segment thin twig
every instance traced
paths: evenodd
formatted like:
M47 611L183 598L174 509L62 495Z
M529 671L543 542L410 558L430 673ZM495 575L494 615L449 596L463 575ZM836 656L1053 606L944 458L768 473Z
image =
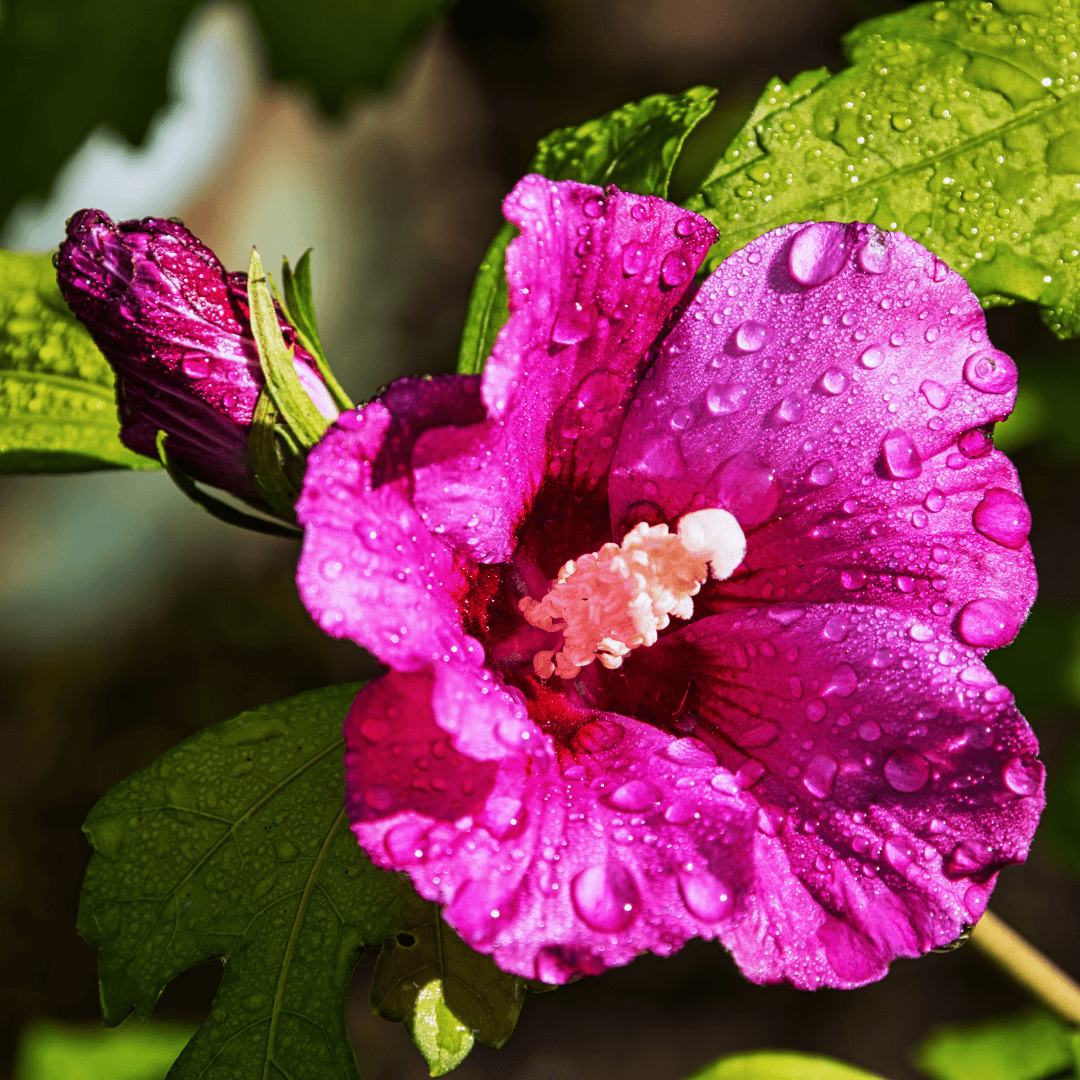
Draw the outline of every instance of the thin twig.
M1080 1024L1080 986L1070 977L992 912L986 911L972 931L970 940L984 951L1031 991L1071 1023Z

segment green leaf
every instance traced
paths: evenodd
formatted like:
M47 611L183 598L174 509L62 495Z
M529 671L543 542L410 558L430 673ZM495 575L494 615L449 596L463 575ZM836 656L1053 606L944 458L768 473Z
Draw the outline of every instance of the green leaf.
M132 1009L145 1018L166 984L189 967L216 956L226 960L224 976L209 1016L170 1072L170 1080L233 1080L234 1076L359 1080L345 1025L345 1003L356 958L362 947L381 943L401 926L401 899L412 894L407 880L375 869L361 853L344 817L342 721L359 686L328 687L264 706L195 734L116 787L95 806L83 827L95 850L86 875L79 913L79 932L98 949L101 1004L106 1024L117 1025Z
M601 186L614 183L619 189L639 194L666 197L677 158L689 133L713 108L716 90L699 86L678 95L656 94L579 126L560 129L540 141L528 170L555 180L569 179ZM498 332L508 319L505 249L518 232L515 227L505 222L484 257L474 283L459 352L458 372L470 374L482 372Z
M921 4L862 23L845 37L845 54L853 66L828 79L821 71L804 73L787 86L778 79L769 84L750 121L687 206L706 215L722 233L708 260L709 269L760 234L786 223L807 220L870 221L887 230L898 229L921 241L964 276L986 306L1023 300L1037 302L1048 325L1061 337L1080 335L1080 211L1080 95L1073 92L1080 68L1077 14L1069 0L1059 4L1002 0L996 9L976 0Z
M938 1029L918 1050L915 1063L919 1069L935 1080L1041 1080L1058 1074L1074 1062L1069 1028L1050 1014L1038 1012L1016 1017L962 1026L951 1025Z
M372 982L371 1000L374 1011L388 1020L405 1021L413 1038L430 1064L433 1075L440 1075L459 1062L442 1069L453 1047L465 1057L474 1039L488 1046L501 1047L513 1032L524 1001L527 981L499 969L490 958L471 950L441 918L439 906L416 898L409 903L401 930L383 945ZM469 1037L453 1035L458 1024Z
M196 1029L192 1026L160 1021L131 1021L114 1030L106 1030L98 1024L70 1023L53 1020L37 1020L28 1025L21 1034L16 1054L14 1080L161 1080Z
M318 410L302 386L294 368L292 348L286 345L278 320L267 279L258 252L252 248L247 281L251 326L268 392L285 424L307 450L319 441L329 422Z
M353 403L341 387L329 366L319 335L314 304L310 263L311 251L309 247L299 259L294 274L287 259L283 259L282 274L285 297L282 306L286 316L297 332L299 342L313 358L338 408L343 410L353 408Z
M761 1051L723 1057L692 1076L689 1080L877 1080L876 1075L827 1057L791 1052Z
M124 447L120 440L111 369L85 329L70 312L57 289L54 270L48 256L0 251L0 474L76 472L97 469L157 469L157 463Z
M154 115L167 104L169 67L174 41L201 0L109 0L107 8L77 0L4 0L0 34L0 98L5 104L5 168L0 171L0 224L23 197L47 197L57 171L95 127L106 124L134 145L141 144ZM308 0L301 11L289 0L254 0L252 7L275 77L307 85L327 113L336 113L357 96L386 88L407 53L449 5L448 0L353 0Z

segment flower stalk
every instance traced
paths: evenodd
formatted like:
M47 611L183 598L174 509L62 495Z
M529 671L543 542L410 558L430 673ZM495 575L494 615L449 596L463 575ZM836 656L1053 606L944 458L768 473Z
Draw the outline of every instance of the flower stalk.
M990 910L983 915L972 931L970 940L1039 998L1072 1024L1080 1024L1080 985Z

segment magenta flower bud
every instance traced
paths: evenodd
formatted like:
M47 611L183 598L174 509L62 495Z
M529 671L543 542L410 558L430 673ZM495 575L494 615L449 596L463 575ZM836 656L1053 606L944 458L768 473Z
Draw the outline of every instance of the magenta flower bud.
M265 382L249 319L246 273L227 273L218 258L179 222L153 218L115 223L100 210L81 210L70 219L57 263L59 288L70 308L86 326L116 372L122 442L132 450L157 460L157 431L166 431L168 453L196 478L246 498L259 497L248 453L248 429ZM296 341L296 333L278 310L278 319L287 344L294 347L296 373L321 413L332 419L338 412L310 356Z

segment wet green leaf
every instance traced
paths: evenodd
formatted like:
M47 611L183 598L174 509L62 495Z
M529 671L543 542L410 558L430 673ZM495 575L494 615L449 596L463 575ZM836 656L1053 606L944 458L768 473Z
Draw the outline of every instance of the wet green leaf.
M1027 300L1038 304L1048 325L1061 337L1080 335L1080 197L1080 110L1077 14L1070 0L1055 6L1004 0L994 8L975 0L946 0L945 4L925 3L859 24L845 39L845 53L853 66L829 78L824 71L806 72L790 84L771 81L749 122L687 205L710 218L722 234L707 263L709 269L757 236L784 223L808 220L872 221L885 230L899 229L924 243L966 278L985 305Z
M342 720L358 688L355 684L314 691L258 708L194 735L115 788L96 805L83 827L95 850L86 875L79 914L79 933L98 949L102 1012L108 1025L120 1023L131 1010L148 1017L161 990L186 968L216 956L228 961L211 1013L169 1073L171 1080L232 1080L236 1076L358 1079L345 1024L345 1003L355 962L362 947L380 943L400 928L403 898L413 895L406 879L374 869L360 851L344 817Z
M876 1075L830 1058L794 1052L762 1051L733 1055L722 1058L693 1075L689 1080L878 1080Z
M540 141L528 170L555 180L569 179L601 186L611 184L634 193L666 197L674 166L687 136L712 109L716 91L705 87L698 87L676 95L659 94L625 105L598 119L556 131ZM459 353L458 372L481 373L498 333L509 317L504 261L506 247L517 234L516 227L504 223L484 258L474 282Z
M409 903L400 931L384 943L372 981L371 1000L374 1011L388 1020L405 1021L414 1040L428 1061L434 1076L455 1067L470 1050L474 1039L488 1046L501 1047L514 1031L527 989L527 981L501 971L489 957L475 952L442 920L438 906L414 897ZM456 1053L461 1056L450 1065L446 1064Z
M938 1029L918 1050L915 1063L919 1069L935 1080L1038 1080L1057 1075L1074 1062L1069 1028L1049 1013L1039 1013L961 1026L951 1025Z
M111 368L88 334L67 308L55 283L55 272L47 256L0 251L0 473L51 473L123 468L156 469L158 464L129 450L120 442Z

